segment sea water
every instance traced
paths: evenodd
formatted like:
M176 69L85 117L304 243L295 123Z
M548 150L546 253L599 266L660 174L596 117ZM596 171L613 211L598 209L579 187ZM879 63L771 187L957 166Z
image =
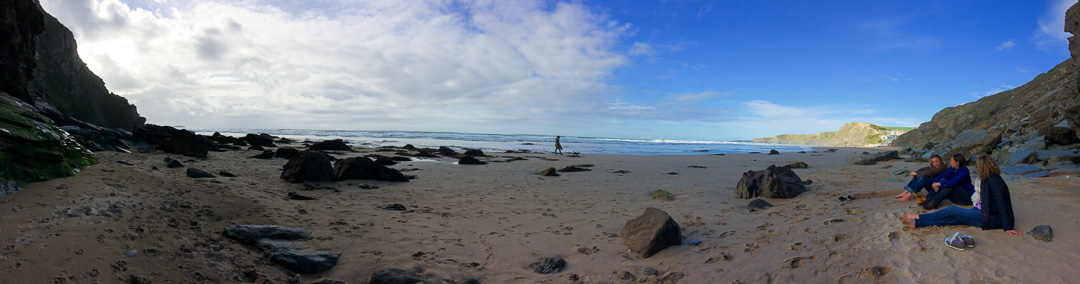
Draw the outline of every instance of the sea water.
M351 145L366 147L394 146L399 147L410 144L419 148L435 148L446 146L456 150L479 149L493 154L507 151L552 152L554 148L555 136L549 135L517 134L490 134L443 132L401 131L359 131L280 129L196 129L197 134L208 135L217 132L227 136L243 137L249 133L259 134L263 133L300 141L308 140L317 141L343 139ZM773 149L783 152L811 151L808 146L754 143L747 141L704 141L653 139L634 139L599 137L562 136L560 141L565 153L627 155L700 155L762 152L766 153Z

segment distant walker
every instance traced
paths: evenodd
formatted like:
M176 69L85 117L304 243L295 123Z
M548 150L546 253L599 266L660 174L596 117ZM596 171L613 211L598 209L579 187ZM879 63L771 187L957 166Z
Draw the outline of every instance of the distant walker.
M563 148L561 145L560 140L561 136L557 136L555 142L555 154L562 154Z

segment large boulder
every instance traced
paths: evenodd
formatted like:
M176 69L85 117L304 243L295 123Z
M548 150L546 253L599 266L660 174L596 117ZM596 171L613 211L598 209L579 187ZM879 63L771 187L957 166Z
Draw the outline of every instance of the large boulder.
M319 151L302 151L287 162L280 177L292 183L299 183L308 181L317 182L325 182L336 181L335 171L331 165L330 157Z
M679 225L665 212L656 208L648 207L642 215L634 219L628 221L619 232L619 235L625 244L629 247L631 251L645 258L647 258L670 246L681 245L681 233Z
M461 165L483 165L488 163L486 162L480 161L480 160L472 156L468 155L467 155L458 160L458 164Z
M399 171L379 164L366 157L352 157L334 162L335 175L338 180L361 179L370 179L383 181L406 182L409 180Z
M859 160L854 163L857 165L873 165L880 161L885 161L895 159L900 159L899 152L894 150L890 151L880 152L868 155Z
M1025 149L1027 150L1021 150L1014 152L1010 155L1008 160L1007 165L1012 166L1019 164L1031 164L1037 161L1037 154L1035 150Z
M311 145L308 149L311 150L334 151L352 151L351 147L348 146L344 140L340 139L333 140L327 140L315 143Z
M252 145L264 147L275 147L274 141L274 137L268 134L263 133L261 134L251 134L249 133L242 139Z
M300 151L294 148L290 147L281 147L276 150L274 157L289 159L290 159L299 153Z
M774 165L770 165L764 170L758 171L748 170L739 181L736 188L736 193L740 199L747 199L759 197L774 198L792 198L806 191L804 183L798 175L787 166L778 167Z

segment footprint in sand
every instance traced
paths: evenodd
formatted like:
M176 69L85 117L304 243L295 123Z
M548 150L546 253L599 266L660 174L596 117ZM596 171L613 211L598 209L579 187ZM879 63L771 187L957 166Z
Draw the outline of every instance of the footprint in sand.
M816 256L802 257L795 256L797 257L792 257L785 260L784 263L783 267L786 268L797 268L803 265L804 261L808 259L812 260L816 258Z

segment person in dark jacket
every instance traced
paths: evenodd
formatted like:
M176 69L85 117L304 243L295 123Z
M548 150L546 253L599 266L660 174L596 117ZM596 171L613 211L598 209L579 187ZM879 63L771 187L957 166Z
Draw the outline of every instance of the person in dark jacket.
M900 219L902 223L910 228L933 226L968 225L981 228L984 230L1001 229L1010 235L1023 235L1014 229L1015 221L1012 203L1008 187L1000 175L1001 171L996 162L987 155L980 155L977 160L976 168L978 177L981 181L978 200L973 200L975 204L974 208L963 208L956 206L950 206L944 209L931 213L916 215L904 213Z
M901 194L894 196L900 202L905 202L909 201L917 194L924 189L929 193L932 189L932 183L934 182L934 178L943 173L948 169L941 157L938 155L933 155L930 159L930 165L928 166L909 173L912 179L905 187L905 189Z
M950 168L935 178L936 182L932 184L933 191L928 191L927 200L920 204L924 209L929 210L936 209L947 198L955 204L962 205L972 205L970 198L974 191L974 187L971 181L970 173L967 167L967 161L962 154L954 154L950 160Z

